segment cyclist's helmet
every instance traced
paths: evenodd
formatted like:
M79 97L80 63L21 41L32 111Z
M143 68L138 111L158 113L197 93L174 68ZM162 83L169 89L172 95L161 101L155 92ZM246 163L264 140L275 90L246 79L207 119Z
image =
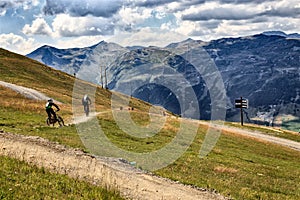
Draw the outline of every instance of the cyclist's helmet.
M53 99L48 99L49 104L50 103L53 103Z

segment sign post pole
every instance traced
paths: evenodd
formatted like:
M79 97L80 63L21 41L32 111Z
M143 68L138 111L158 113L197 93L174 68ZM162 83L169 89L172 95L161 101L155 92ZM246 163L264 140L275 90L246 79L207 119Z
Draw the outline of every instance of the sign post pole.
M240 108L241 118L240 116L241 120L241 126L243 126L243 120L244 122L243 117L243 108L246 108L247 109L249 105L247 104L249 104L247 99L243 99L241 96L240 99L236 99L235 102L235 108Z
M243 126L243 108L242 104L240 109L241 113L241 126ZM241 96L241 101L242 103L243 99Z

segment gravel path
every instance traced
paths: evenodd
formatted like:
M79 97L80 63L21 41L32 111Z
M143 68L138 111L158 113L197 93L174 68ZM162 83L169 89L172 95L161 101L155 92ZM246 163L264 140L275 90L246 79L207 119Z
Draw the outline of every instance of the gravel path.
M254 138L265 141L269 142L283 146L296 150L296 151L300 151L300 143L298 142L286 139L273 136L264 134L257 132L252 132L250 131L227 127L223 129L229 131L230 131L238 134Z
M121 159L102 158L89 155L77 149L72 149L49 141L39 137L25 136L8 133L0 133L0 155L9 156L38 166L43 167L55 172L68 175L71 177L85 180L98 185L119 191L123 197L131 199L144 200L171 200L175 199L188 200L220 200L225 198L220 195L201 189L185 185L141 171L132 167Z
M19 93L27 98L35 100L46 100L50 98L44 94L33 89L24 87L9 83L2 81L0 81L0 85L1 85L5 87L9 88Z
M212 123L212 125L209 123L201 121L199 121L199 124L207 125L211 125L211 126L216 128L222 131L225 131L233 133L238 135L242 135L248 137L256 139L263 141L272 143L290 148L297 151L300 151L300 143L298 142L287 139L281 138L274 136L269 135L261 133L261 132L247 130L233 127L227 126L224 125L224 126Z

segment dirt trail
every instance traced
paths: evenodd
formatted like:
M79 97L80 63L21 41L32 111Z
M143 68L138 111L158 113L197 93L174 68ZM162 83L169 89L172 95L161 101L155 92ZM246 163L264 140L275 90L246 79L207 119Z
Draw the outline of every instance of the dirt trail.
M36 90L29 88L17 85L11 83L3 82L5 81L0 81L0 85L11 89L12 90L13 90L27 98L30 99L41 101L46 101L51 98L42 93ZM62 104L61 102L54 100L56 103L61 104Z
M216 200L225 198L220 195L203 190L188 186L162 178L153 175L134 168L124 162L120 159L102 158L89 155L77 149L72 149L49 141L39 137L22 136L9 133L0 133L0 155L6 155L38 166L43 167L55 172L68 175L71 177L86 180L92 183L120 191L121 195L130 199L138 199L153 200L166 199L171 200L176 199L189 200L206 200L211 199Z
M293 149L297 151L300 151L300 143L298 142L286 139L273 136L264 134L262 133L250 131L238 129L236 128L227 127L222 129L222 130L229 131L233 133L237 133L237 134L246 136L269 142L283 146Z
M101 112L91 112L90 111L89 116L83 115L74 117L73 115L72 125L73 124L78 124L86 122L101 114L108 113L111 111L103 111Z
M224 126L216 124L212 124L212 127L214 127L223 131L225 131L244 136L257 139L263 141L272 143L290 148L297 151L300 151L300 143L298 142L287 139L281 138L274 136L269 135L261 133L262 132L247 130L238 128L227 126L224 125ZM199 121L199 124L210 125L210 123Z
M24 87L9 83L2 81L0 81L0 85L4 86L5 87L9 88L19 93L27 98L35 100L46 100L50 98L48 97L42 93L37 91L33 89Z

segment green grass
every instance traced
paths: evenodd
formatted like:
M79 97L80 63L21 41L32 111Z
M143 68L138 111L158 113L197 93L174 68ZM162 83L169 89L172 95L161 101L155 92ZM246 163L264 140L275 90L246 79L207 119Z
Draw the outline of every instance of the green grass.
M1 163L0 170L0 199L88 199L94 199L117 200L122 199L117 192L110 191L97 187L86 182L77 180L70 178L65 175L55 174L49 172L43 168L39 168L30 165L22 161L20 161L3 156L0 156Z
M177 161L167 167L154 172L155 174L175 180L186 184L193 185L213 191L219 191L222 195L237 199L275 199L300 199L300 153L290 149L269 143L243 137L228 133L222 134L212 152L202 160L199 156L199 152L205 136L207 128L200 125L198 133L191 146ZM127 135L121 130L120 130L109 113L99 119L101 127L113 143L120 148L135 152L150 152L162 147L169 142L175 135L174 131L168 127L178 127L178 121L174 119L168 122L173 126L168 126L153 137L145 139L137 138Z
M117 124L110 113L107 113L106 116L99 117L99 122L102 129L106 135L114 144L120 148L127 150L132 151L139 153L146 152L150 152L161 148L172 140L174 135L174 129L178 128L179 124L176 120L169 120L169 123L172 123L173 130L169 130L166 126L160 132L156 134L152 137L142 138L135 137L128 134L119 128ZM132 113L131 115L133 120L138 124L147 125L144 119L148 119L148 114L144 113ZM139 119L138 117L139 114Z
M5 130L3 131L10 132L25 135L35 136L39 136L47 139L51 141L57 142L76 148L85 149L77 133L76 128L74 125L59 128L57 124L55 127L50 126L50 127L46 125L46 114L39 114L28 112L23 112L12 109L4 109L0 107L0 129Z
M20 55L12 53L2 49L0 49L0 80L26 87L29 85L33 88L43 92L52 97L60 101L66 101L71 102L71 97L69 91L72 91L74 80L74 78L69 75L50 68L38 62Z
M223 134L220 138L214 150L204 159L199 159L199 151L206 132L206 127L200 127L197 136L189 149L176 162L165 168L154 172L158 175L182 182L184 183L217 191L224 195L237 199L300 199L300 171L299 167L300 153L283 147L278 146L228 134ZM27 115L21 112L3 111L0 118L4 125L0 128L16 133L32 135L36 135L70 146L87 150L82 144L74 126L59 128L54 128L45 126L44 121L44 117L28 113ZM102 129L114 144L124 149L136 152L148 152L162 147L174 137L174 131L171 127L179 126L175 119L168 122L173 126L169 126L153 137L144 139L140 139L127 135L119 129L109 112L99 118ZM4 113L6 117L5 121L3 118ZM32 125L27 125L30 120Z
M223 134L212 152L205 159L200 159L198 155L205 131L202 129L188 151L179 159L174 163L166 168L160 170L156 172L159 175L188 184L194 185L215 190L226 196L232 197L236 199L300 199L300 171L299 167L300 153L274 145L259 142L249 139L232 135Z

